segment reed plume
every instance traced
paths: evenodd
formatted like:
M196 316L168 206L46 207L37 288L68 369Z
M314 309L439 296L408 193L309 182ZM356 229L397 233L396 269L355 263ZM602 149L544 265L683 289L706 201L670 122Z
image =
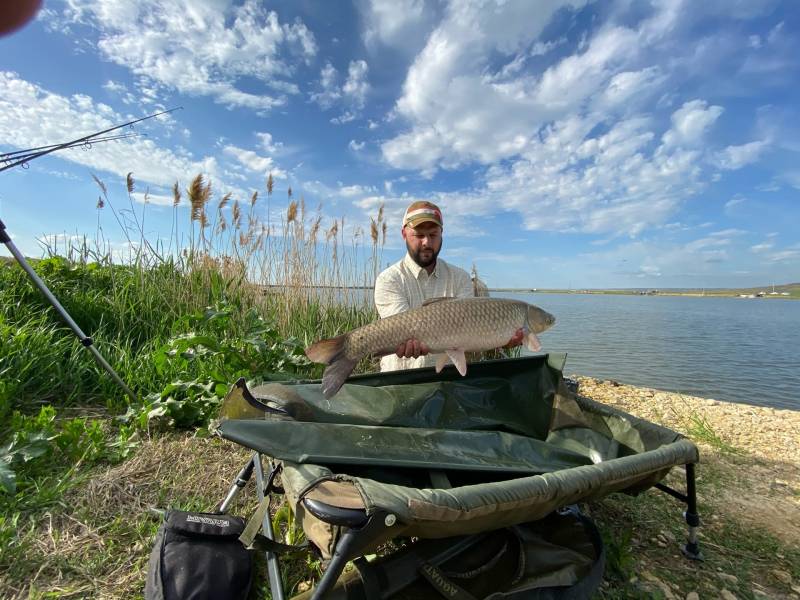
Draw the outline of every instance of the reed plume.
M379 239L379 229L378 224L374 218L370 218L370 236L372 240L373 244L377 244Z
M234 229L238 231L241 226L241 211L240 206L238 200L235 200L233 205L232 214L232 222Z
M103 194L103 195L107 195L107 189L105 185L96 175L92 173L91 175L94 180L101 190Z
M134 180L132 176L132 172L129 172L126 177L126 185L128 193L131 194L134 192Z
M211 194L211 181L205 182L202 174L198 174L192 181L187 192L191 207L191 221L201 221L201 217L205 217L205 206L209 199Z
M178 181L176 181L173 186L173 207L177 207L180 203L181 199L181 193Z

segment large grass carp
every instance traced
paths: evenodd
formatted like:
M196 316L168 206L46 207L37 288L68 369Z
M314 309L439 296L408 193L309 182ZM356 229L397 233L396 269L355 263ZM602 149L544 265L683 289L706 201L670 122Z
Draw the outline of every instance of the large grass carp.
M476 298L455 299L446 297L429 299L419 308L406 311L371 323L334 338L321 340L308 347L305 352L310 360L328 365L323 373L322 390L326 399L336 394L359 360L369 355L383 356L394 353L399 345L413 337L428 346L432 354L439 354L435 368L438 373L449 361L454 364L462 376L467 372L465 352L488 350L504 346L520 328L525 332L524 344L532 351L540 350L541 346L536 335L555 324L555 317L542 309L524 302L510 299Z

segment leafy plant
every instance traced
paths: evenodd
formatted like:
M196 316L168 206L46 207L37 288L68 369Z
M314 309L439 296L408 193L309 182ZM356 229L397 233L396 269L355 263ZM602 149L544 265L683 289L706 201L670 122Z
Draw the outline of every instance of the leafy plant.
M153 363L159 373L177 373L181 378L166 385L161 392L148 395L141 407L130 407L122 422L134 423L142 429L149 428L154 422L164 422L169 426L184 428L204 425L214 414L231 383L240 377L257 380L283 379L307 370L310 363L303 353L303 346L295 339L283 340L275 328L251 308L238 323L234 322L234 310L223 301L214 306L183 318L178 326L188 327L190 331L172 338L154 354Z
M604 528L601 532L606 551L606 561L607 570L610 574L619 579L624 581L628 578L635 563L635 558L631 549L631 542L633 531L631 527L626 527L623 529L617 530L614 535Z
M100 421L82 418L76 418L58 421L55 409L50 405L42 407L37 415L27 416L15 411L10 420L9 426L10 434L6 443L0 447L0 489L7 494L16 494L20 476L27 480L31 480L47 468L57 470L62 465L73 465L77 461L92 463L100 459L113 457L114 451L106 445L106 434Z

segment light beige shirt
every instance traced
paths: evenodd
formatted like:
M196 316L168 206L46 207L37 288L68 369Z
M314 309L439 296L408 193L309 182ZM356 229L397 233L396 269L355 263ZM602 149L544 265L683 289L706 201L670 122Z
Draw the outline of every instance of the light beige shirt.
M438 297L450 297L465 298L473 296L473 285L469 274L464 270L449 264L441 259L437 259L436 265L430 276L425 269L416 264L407 253L402 260L390 266L377 277L374 293L376 307L380 317L384 318L408 310L420 307L426 299ZM381 371L408 369L435 365L436 359L434 355L428 355L417 358L399 358L395 353L381 358Z

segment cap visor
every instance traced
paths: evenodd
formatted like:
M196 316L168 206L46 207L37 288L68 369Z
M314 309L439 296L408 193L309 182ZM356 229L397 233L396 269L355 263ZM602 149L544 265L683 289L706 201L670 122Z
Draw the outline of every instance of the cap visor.
M430 222L442 227L442 223L434 217L422 215L410 219L406 222L406 226L409 226L413 228L417 227L423 223Z

